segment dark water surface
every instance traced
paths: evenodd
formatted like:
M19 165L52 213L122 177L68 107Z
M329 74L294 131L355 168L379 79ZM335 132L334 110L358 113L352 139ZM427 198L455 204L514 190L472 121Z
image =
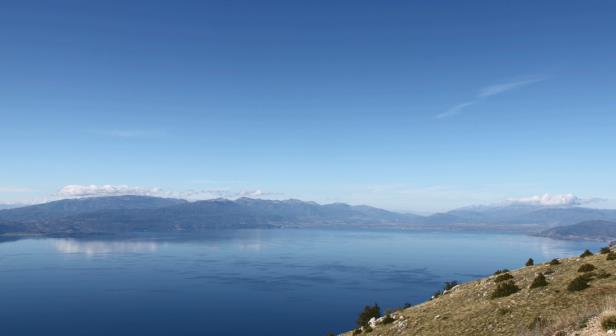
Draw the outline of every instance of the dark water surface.
M553 258L578 254L586 248L597 249L600 243L564 241L519 235L443 233L422 233L401 231L267 230L239 230L235 231L213 231L205 234L159 238L135 237L120 239L29 239L0 242L0 335L241 335L247 333L258 335L323 335L350 329L363 305L377 302L383 307L401 306L406 302L414 304L425 300L447 280L466 281L487 275L499 268L518 268L531 256L538 262Z

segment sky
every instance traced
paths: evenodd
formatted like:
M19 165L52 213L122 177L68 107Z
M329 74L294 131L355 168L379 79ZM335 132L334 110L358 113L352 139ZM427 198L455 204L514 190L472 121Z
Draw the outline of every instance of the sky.
M366 204L393 210L426 213L475 204L486 204L514 200L576 200L594 207L616 208L616 39L616 1L314 1L25 1L3 1L0 5L0 203L33 202L69 197L131 193L198 199L241 196Z

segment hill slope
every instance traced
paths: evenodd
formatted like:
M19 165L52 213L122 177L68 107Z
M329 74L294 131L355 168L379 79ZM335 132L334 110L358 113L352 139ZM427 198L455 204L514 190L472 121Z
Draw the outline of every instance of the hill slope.
M609 241L616 240L616 222L597 220L592 221L586 221L575 224L553 228L542 232L540 235L554 238L567 239L591 239Z
M583 335L595 335L584 330L596 326L586 326L586 321L599 313L606 299L611 295L616 295L616 260L607 260L605 253L588 257L563 259L559 265L544 264L527 267L510 272L515 283L521 290L509 296L500 298L490 298L497 285L494 276L456 286L454 289L435 299L416 306L398 311L392 314L395 320L391 323L376 325L371 333L362 332L361 335L399 336L404 335L430 336L439 335L553 335L560 331L562 336L573 335L578 331ZM578 272L579 266L588 262L597 268L588 288L574 292L568 291L567 286L576 277L583 273ZM541 272L547 279L548 285L544 287L528 289L535 276ZM599 276L603 271L613 274L605 279ZM352 335L351 331L344 335Z
M355 206L339 203L321 205L313 202L305 202L297 200L265 200L242 198L234 201L222 199L188 202L183 200L136 196L107 197L66 200L15 209L0 211L0 233L59 234L146 232L190 232L211 229L280 227L355 226L396 226L412 224L419 216L397 213L366 206Z

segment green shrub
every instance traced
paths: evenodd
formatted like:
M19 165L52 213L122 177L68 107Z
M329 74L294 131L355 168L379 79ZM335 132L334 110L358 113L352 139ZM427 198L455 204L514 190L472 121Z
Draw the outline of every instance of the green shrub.
M366 305L356 321L358 326L363 327L367 326L369 320L373 317L378 319L381 315L381 310L377 303L372 306Z
M360 328L356 328L358 329L354 329L352 335L357 335L362 333L360 332L362 332Z
M531 258L529 258L525 264L525 266L533 266L534 264L534 260Z
M498 275L503 273L507 273L510 271L507 269L497 269L499 270L495 271L493 275Z
M593 254L590 250L586 249L580 256L582 258L588 257L593 255Z
M449 290L450 290L459 284L458 283L456 280L452 280L454 281L449 281L444 283L443 289L448 291Z
M597 279L603 279L608 278L612 275L611 274L604 270L599 270L596 274Z
M511 274L508 273L504 273L499 275L493 280L497 283L502 282L508 280L510 280L514 278Z
M608 247L604 247L600 249L600 254L607 254L611 252L610 248Z
M367 325L363 327L363 331L366 333L369 333L373 331L373 329L368 325Z
M543 287L548 285L548 283L545 277L542 273L538 273L534 279L530 286L531 290L533 288Z
M549 263L551 265L559 265L560 263L561 262L557 259L556 258L552 259Z
M616 329L616 311L606 311L601 314L600 319L601 326L605 331L610 330Z
M567 288L569 292L579 291L583 290L589 287L588 281L587 277L583 276L579 276L575 278L569 283L569 284Z
M511 281L507 281L499 283L490 297L495 298L505 297L513 294L519 291L521 289L513 282L515 281L509 280Z
M589 272L590 272L596 269L596 268L594 265L586 263L587 264L583 264L578 268L578 272L584 273Z
M502 316L505 315L509 314L513 311L509 308L504 308L502 307L497 309L497 313Z
M393 319L389 314L385 316L382 321L382 324L389 324L395 321L394 317Z
M616 260L616 253L612 252L611 252L607 254L606 259L607 260Z

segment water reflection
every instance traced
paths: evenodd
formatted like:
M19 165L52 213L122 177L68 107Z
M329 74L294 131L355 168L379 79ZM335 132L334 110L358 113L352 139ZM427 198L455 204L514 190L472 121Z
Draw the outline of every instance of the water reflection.
M84 254L89 255L115 253L152 253L157 251L158 247L158 243L153 241L83 241L72 239L60 239L58 240L54 240L53 244L57 251L63 253Z

